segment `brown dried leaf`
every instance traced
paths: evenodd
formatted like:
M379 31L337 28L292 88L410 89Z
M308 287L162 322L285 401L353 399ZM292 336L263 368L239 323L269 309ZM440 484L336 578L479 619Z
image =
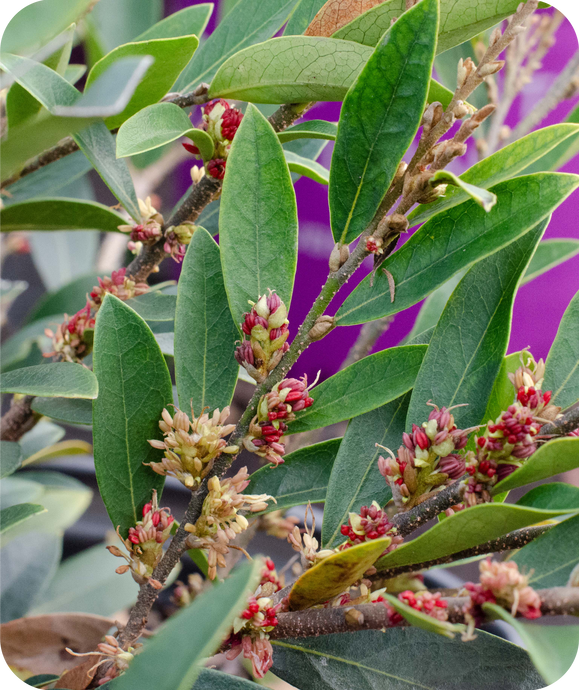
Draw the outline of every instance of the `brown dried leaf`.
M307 36L315 36L330 37L337 31L360 15L372 8L384 2L384 0L328 0L318 12L304 33Z
M57 683L59 690L85 690L90 684L97 670L94 666L104 657L95 655L87 658L75 667L63 674Z
M2 652L7 664L15 669L35 674L48 673L59 674L78 665L80 660L66 652L66 646L78 653L93 651L106 633L114 624L112 620L96 615L68 613L35 616L14 620L0 626ZM91 666L99 659L94 656Z

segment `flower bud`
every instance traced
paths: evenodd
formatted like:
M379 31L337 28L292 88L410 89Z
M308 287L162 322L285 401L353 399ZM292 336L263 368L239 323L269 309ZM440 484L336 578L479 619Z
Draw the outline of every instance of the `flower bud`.
M308 333L308 338L313 341L316 341L321 339L331 331L335 326L335 321L334 317L326 315L321 315L316 321Z

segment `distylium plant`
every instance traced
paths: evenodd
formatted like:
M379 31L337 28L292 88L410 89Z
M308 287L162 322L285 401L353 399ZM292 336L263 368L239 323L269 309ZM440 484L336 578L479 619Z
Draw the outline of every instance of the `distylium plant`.
M579 466L579 293L571 301L546 359L527 349L507 354L517 288L577 254L577 240L543 240L553 212L579 187L579 176L556 172L578 152L579 114L574 109L565 122L537 129L546 115L578 94L577 53L549 86L513 130L511 106L534 78L556 41L564 17L535 0L243 0L219 3L217 28L200 42L214 5L195 3L162 20L159 3L146 0L43 0L24 9L8 27L2 41L2 226L5 256L31 254L49 292L3 346L2 392L13 396L1 419L2 646L7 664L32 687L50 689L203 690L293 687L302 690L431 688L435 690L535 690L561 677L576 656L579 628L564 617L579 614L579 488L566 481ZM308 287L295 281L298 256L298 213L294 184L303 175L329 188L327 277L303 321L298 318ZM95 471L98 490L89 515L91 547L78 553L83 524L63 536L89 506L92 491L71 474L76 459L39 469L27 465L84 453L83 478ZM379 350L377 341L398 313L421 303L415 326L399 345ZM338 371L329 375L338 344L333 330L361 326ZM24 321L10 305L27 283L2 281L2 320ZM324 354L322 372L308 371L300 357L310 345ZM529 340L539 331L550 301L548 290L535 306ZM323 118L323 102L341 103L338 123ZM188 189L178 202L176 166L185 166ZM317 160L329 141L334 143L325 168ZM73 258L69 265L53 258L64 246ZM97 519L99 509L111 519L107 535ZM93 183L103 204L91 199Z

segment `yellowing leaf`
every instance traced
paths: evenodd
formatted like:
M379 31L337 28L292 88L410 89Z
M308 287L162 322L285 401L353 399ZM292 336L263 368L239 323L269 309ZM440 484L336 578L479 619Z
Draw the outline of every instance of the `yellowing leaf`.
M392 607L412 626L416 627L453 639L456 632L463 632L467 627L463 624L453 624L447 621L441 621L420 611L414 609L401 601L393 595L386 594L384 595Z
M318 12L304 33L305 35L330 37L337 31L363 13L384 2L384 0L328 0Z

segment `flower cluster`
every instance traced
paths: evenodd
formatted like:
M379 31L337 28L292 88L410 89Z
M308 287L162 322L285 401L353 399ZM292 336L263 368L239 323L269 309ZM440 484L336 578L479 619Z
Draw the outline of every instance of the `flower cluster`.
M197 419L191 409L191 421L186 413L177 408L173 418L165 408L158 426L164 434L164 440L149 440L150 445L155 449L164 450L164 458L159 462L151 462L150 466L157 474L174 476L191 490L195 490L213 466L214 461L223 453L234 454L240 449L234 445L228 445L224 438L234 430L234 424L225 425L231 409L227 407L221 412L217 408L211 417L205 412Z
M264 531L269 535L281 539L286 540L299 521L297 517L287 515L281 510L275 510L267 513L259 517L259 529Z
M54 350L48 353L44 353L43 357L56 357L69 362L78 362L90 353L92 346L92 335L95 325L95 318L91 313L91 305L88 300L86 306L71 317L65 314L64 322L58 325L55 332L50 329L45 329L45 334L52 339Z
M140 584L148 582L155 588L160 588L161 584L151 578L153 572L162 557L163 544L169 537L174 520L170 513L170 508L158 509L157 494L154 490L152 501L144 506L142 512L142 520L137 522L134 527L129 528L128 538L124 539L118 534L129 552L129 556L120 551L115 545L106 547L113 555L124 558L129 563L116 569L116 573L123 574L130 569L134 580Z
M236 350L235 355L236 359L258 383L263 383L269 373L277 366L282 356L290 347L286 342L289 335L287 315L287 310L284 304L276 293L269 290L269 295L260 296L257 303L250 302L252 308L250 312L244 314L244 321L241 325L242 330L245 335L249 336L249 340L243 340Z
M294 412L307 408L312 405L314 401L308 394L307 376L304 375L300 380L292 378L283 380L274 387L272 391L262 396L258 404L257 414L251 422L243 443L246 449L266 459L275 465L282 464L285 446L281 439L287 428L286 423L296 418Z
M166 230L165 235L164 251L168 254L178 263L182 262L186 252L186 248L190 243L197 226L193 222L186 221L178 226L171 226Z
M441 598L440 592L433 593L428 591L413 592L409 590L400 593L397 598L402 602L415 610L423 613L443 622L448 620L447 602ZM389 621L390 625L399 625L404 621L403 616L392 607L387 605L389 613Z
M243 113L239 110L230 106L228 102L222 99L216 99L204 106L203 111L203 123L201 127L210 135L214 143L214 158L206 163L207 174L222 181L225 173L226 161L228 156L232 141L243 118ZM194 144L187 142L182 144L185 149L195 156L200 156L200 149Z
M315 517L310 503L308 503L304 520L305 528L302 532L297 525L293 528L292 532L288 535L287 540L291 545L293 550L299 553L302 557L303 564L307 567L312 566L336 552L334 549L326 549L318 552L319 544L318 540L314 537L315 531ZM311 510L312 523L310 528L307 527L308 514Z
M107 668L103 676L99 678L97 684L100 686L112 680L122 673L127 670L135 655L141 651L143 644L137 643L133 646L129 646L126 651L120 646L117 639L111 635L104 635L104 642L98 643L96 652L78 653L66 647L67 652L74 656L80 657L85 656L100 656L104 657L87 671L87 677L92 677L99 666L110 661L115 662Z
M260 584L262 593L269 595L281 590L283 586L282 580L279 579L274 563L270 558L266 558L264 566L262 570Z
M385 511L381 509L379 504L374 500L370 507L362 506L359 514L350 512L349 515L348 525L341 525L341 534L347 537L348 541L343 544L340 548L342 550L369 540L387 537L390 537L390 543L383 553L389 553L402 543L403 538L397 535L396 528L391 524Z
M243 494L242 492L249 484L249 476L246 467L242 467L234 477L222 480L214 476L208 482L209 493L204 501L201 515L195 524L187 523L184 528L190 535L187 539L187 548L201 548L208 551L209 579L215 579L217 572L217 566L222 567L226 565L224 557L229 551L230 541L248 528L248 522L241 511L259 512L267 508L267 500L274 500L266 494L256 495Z
M149 286L145 283L137 283L126 275L126 268L122 268L112 272L111 277L98 278L99 285L94 287L90 294L91 306L95 309L99 309L103 301L106 294L111 294L124 301L143 294L149 290Z
M164 220L162 215L153 207L150 196L145 201L138 199L139 210L141 214L140 223L133 225L122 225L118 226L119 231L126 233L130 233L130 241L127 247L132 251L137 250L136 243L149 245L157 242L162 237Z
M433 408L427 421L420 427L413 423L411 434L403 433L403 443L399 448L397 457L386 448L391 457L385 458L380 456L378 463L379 470L391 487L395 504L399 510L407 510L422 502L434 491L451 481L460 478L465 472L465 461L455 452L462 449L466 446L471 429L462 430L457 428L450 408L440 408L428 402Z
M541 389L545 366L542 360L536 363L530 353L523 353L521 360L522 366L509 377L515 388L515 402L494 421L489 420L483 435L477 438L477 451L468 455L466 463L466 470L470 476L467 481L465 500L467 506L490 500L490 488L499 481L505 478L523 464L537 449L536 437L544 423L555 420L561 408L550 404L551 391L543 392Z

